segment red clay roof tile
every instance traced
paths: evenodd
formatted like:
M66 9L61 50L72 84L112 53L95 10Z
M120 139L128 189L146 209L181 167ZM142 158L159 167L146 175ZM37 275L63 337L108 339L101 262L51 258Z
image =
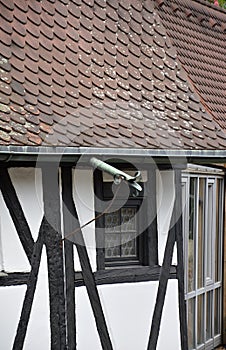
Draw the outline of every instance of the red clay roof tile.
M128 2L97 0L42 2L23 2L24 6L18 0L10 3L1 0L0 5L2 12L7 13L2 22L2 45L0 62L2 70L0 121L0 144L75 146L154 148L168 148L211 149L226 148L225 134L219 126L224 124L223 114L225 103L225 96L218 91L224 90L225 81L222 75L222 68L215 56L217 52L221 60L224 56L221 36L222 20L226 22L225 13L211 9L211 14L203 14L205 20L201 23L197 18L197 5L206 8L203 4L192 1L182 6L170 7L164 3L158 2L157 10L154 9L154 1L144 1L132 0ZM201 103L202 98L220 125L216 125L213 118ZM177 53L168 36L172 37L186 72L177 59ZM205 24L208 35L196 29ZM186 70L195 84L195 88L191 86ZM195 90L202 91L201 101ZM212 23L208 24L205 15L212 19ZM210 49L203 51L208 43ZM186 9L191 11L191 16L186 13ZM198 64L194 59L198 56ZM180 0L181 4L186 0Z

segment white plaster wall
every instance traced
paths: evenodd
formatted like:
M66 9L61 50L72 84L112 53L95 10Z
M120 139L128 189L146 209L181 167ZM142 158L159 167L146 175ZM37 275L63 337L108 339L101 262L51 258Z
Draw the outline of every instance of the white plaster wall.
M42 178L41 169L37 168L11 168L9 171L10 176L18 197L33 237L35 241L36 241L41 223L44 213L43 199L42 186Z
M3 350L7 350L12 349L14 339L16 334L17 326L19 321L24 297L26 289L26 286L13 286L11 287L0 287L0 348Z
M88 169L75 169L73 172L73 196L76 207L77 208L80 225L85 225L88 221L93 219L95 215L94 202L93 176L93 171ZM96 255L95 232L95 221L94 221L82 229L82 231L87 248L88 253L90 261L93 271L97 270L96 269ZM75 270L80 271L81 269L76 249L75 247Z
M0 193L0 228L2 251L2 270L9 272L15 272L15 271L19 272L30 271L30 266L28 260L20 242L19 238L8 210L3 199L1 192Z
M39 169L27 168L13 168L9 170L10 176L18 197L31 231L34 240L36 240L43 215L42 188L41 173ZM21 244L14 225L1 193L0 191L0 245L2 247L2 251L1 255L2 265L1 269L7 272L23 272L31 270L28 260Z
M142 350L147 348L151 324L156 298L158 286L158 282L146 282L144 283L120 284L101 286L98 287L102 304L114 350L123 350L127 349L134 350ZM180 350L179 317L177 297L177 281L170 280L167 291L166 300L163 311L163 318L161 326L157 350ZM95 322L85 288L85 287L76 288L77 332L77 336L78 350L84 350L89 349L102 350L98 335L95 326ZM89 334L87 337L87 330Z
M1 230L1 214L0 217L0 272L4 270L3 255L2 243ZM0 204L1 202L1 191L0 193ZM0 214L1 212L1 203L0 205Z
M41 349L46 350L50 349L50 333L49 310L49 297L47 273L46 254L45 247L43 250L39 272L37 284L32 307L31 312L31 316L29 321L23 349L26 350L39 350ZM17 327L20 317L24 298L26 290L26 285L21 286L1 287L0 290L0 345L0 349L5 350L12 349L12 347L16 333Z
M178 298L178 284L177 280L169 280L167 290L165 302L163 310L163 315L161 324L160 329L159 338L157 346L157 350L181 350L180 333L179 311Z
M26 168L13 168L9 170L9 174L34 239L36 241L43 216L42 182L40 169ZM49 310L49 297L45 248L43 246L43 251L36 290L31 312L31 318L29 322L25 342L24 349L49 349L50 339ZM0 242L2 249L2 263L0 258L1 269L7 272L25 272L30 270L30 266L5 203L2 195L0 192ZM21 312L26 286L14 286L10 287L4 287L0 288L0 328L1 330L0 343L0 349L11 349Z
M24 346L23 350L39 350L41 349L46 350L50 349L50 326L49 313L50 315L49 300L48 275L47 270L47 263L46 250L44 245L43 247L41 261L39 271L38 278L31 311L31 316L28 325Z
M170 226L175 197L174 173L174 171L157 171L157 184L156 182L157 190L157 214L158 236L158 246L159 260L159 264L162 265L164 254L167 239ZM176 249L175 247L173 257L172 264L177 264Z
M88 296L85 287L79 287L75 289L75 298L76 320L76 339L78 350L83 350L89 349L102 350L101 344L99 339L94 317L92 311Z

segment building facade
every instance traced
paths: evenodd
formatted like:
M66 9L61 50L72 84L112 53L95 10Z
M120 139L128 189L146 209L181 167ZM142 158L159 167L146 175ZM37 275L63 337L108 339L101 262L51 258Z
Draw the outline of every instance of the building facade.
M225 125L225 36L226 20L225 11L201 0L194 1L176 0L171 1L45 0L41 1L1 0L0 5L1 18L0 75L0 267L1 343L5 349L89 349L120 350L131 349L210 350L223 343L225 335L223 246L225 237L224 208L225 196L224 185L226 149Z

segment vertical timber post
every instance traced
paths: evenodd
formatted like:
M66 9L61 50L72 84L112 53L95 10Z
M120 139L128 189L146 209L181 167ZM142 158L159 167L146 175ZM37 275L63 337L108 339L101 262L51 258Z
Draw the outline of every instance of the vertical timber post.
M168 281L170 274L170 270L175 243L177 243L177 273L179 296L179 310L180 324L181 346L181 350L188 350L187 328L184 289L184 279L183 256L183 248L182 225L182 202L181 179L181 170L178 168L175 169L175 178L174 182L175 186L175 199L173 211L164 256L163 263L161 268L158 291L156 301L152 322L149 340L147 350L156 350L159 334L163 308L167 289Z
M43 196L44 204L45 225L44 226L44 242L46 246L48 269L49 288L50 306L50 317L51 339L51 350L59 350L66 349L66 337L65 314L64 278L62 242L60 212L60 201L58 177L58 164L50 163L52 164L43 164L42 169Z
M104 217L103 215L99 217L98 216L105 209L103 203L104 203L103 186L103 177L102 173L99 169L95 169L94 174L94 181L95 203L95 217L98 217L95 221L96 236L96 240L97 262L97 270L103 270L105 267L105 249L103 243L105 239L104 236Z
M187 326L186 305L185 298L184 275L184 260L183 247L182 214L182 193L181 174L181 170L177 169L175 171L176 197L176 208L177 218L176 216L177 224L176 236L177 248L177 271L178 285L179 307L180 326L181 344L181 350L188 350L188 339Z
M75 316L76 312L75 307L75 279L74 262L73 245L72 240L66 239L64 240L65 266L65 272L66 294L66 312L67 326L68 348L70 350L76 349L76 320ZM74 209L73 205L72 184L71 171L72 171L71 167L63 167L61 172L62 178L62 189L63 211L64 233L65 238L72 233L75 227L73 211Z
M147 193L147 208L148 224L147 233L148 243L147 241L148 249L148 254L147 263L149 266L158 265L158 249L155 248L158 247L158 236L157 219L157 215L156 192L156 169L153 165L148 170Z

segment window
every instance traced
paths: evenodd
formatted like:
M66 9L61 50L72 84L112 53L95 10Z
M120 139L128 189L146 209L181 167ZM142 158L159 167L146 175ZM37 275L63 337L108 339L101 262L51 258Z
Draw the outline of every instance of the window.
M106 231L105 238L105 259L126 258L137 258L137 244L136 240L137 228L136 218L137 208L131 205L130 206L124 207L120 209L115 212L105 214L105 227Z
M183 219L184 243L185 275L185 295L187 302L188 334L189 338L189 350L200 349L208 350L214 348L221 343L222 300L222 254L223 202L223 177L220 172L215 169L204 168L202 174L195 172L194 167L190 173L184 172L182 181Z
M114 212L105 214L104 218L105 220L105 264L111 266L112 264L116 265L129 264L131 265L142 264L142 252L138 250L141 243L142 245L142 240L139 236L139 215L138 213L140 204L140 200L135 200L130 199L123 207Z
M156 225L155 215L152 214L155 220L151 220L151 226L148 222L148 205L146 191L147 193L147 171L143 171L141 185L143 189L135 198L132 191L126 182L122 182L119 186L114 184L111 176L96 170L94 174L96 203L97 216L100 216L96 223L97 259L97 263L98 269L110 268L115 267L119 268L157 264L157 229L152 226ZM150 256L148 240L153 244L155 251L150 260ZM122 169L126 172L132 174L136 171L129 169ZM156 209L156 205L152 205L150 212ZM155 204L156 198L155 193L152 198ZM155 181L155 176L152 176L152 181ZM154 191L157 189L154 186ZM105 213L106 207L108 209ZM118 192L114 197L117 190Z

